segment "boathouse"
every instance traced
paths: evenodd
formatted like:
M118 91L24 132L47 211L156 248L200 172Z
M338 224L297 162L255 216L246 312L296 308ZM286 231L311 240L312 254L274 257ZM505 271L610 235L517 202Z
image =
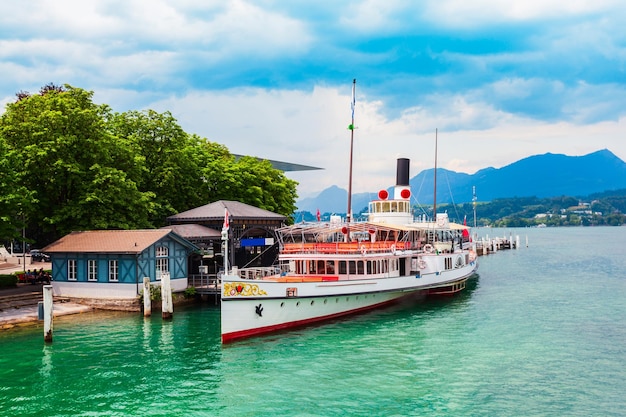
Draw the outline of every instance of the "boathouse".
M197 274L204 266L206 273L213 274L218 273L223 267L223 252L221 234L225 218L225 212L229 213L229 265L238 267L271 265L275 261L278 251L275 230L285 224L287 217L237 201L221 200L170 216L166 219L168 226L196 245L201 248L201 255L193 256L190 263L190 273Z
M52 268L52 282L54 294L58 296L90 298L123 298L132 299L141 294L143 278L148 276L153 284L159 285L162 274L169 273L173 292L184 291L188 284L188 256L194 251L199 250L196 246L170 229L152 229L150 230L111 230L79 231L73 232L45 247L43 251L51 256Z

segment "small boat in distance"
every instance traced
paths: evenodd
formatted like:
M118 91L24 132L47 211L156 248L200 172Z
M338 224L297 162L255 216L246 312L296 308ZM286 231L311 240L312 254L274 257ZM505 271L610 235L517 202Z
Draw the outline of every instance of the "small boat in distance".
M347 215L345 219L333 215L329 222L300 223L276 229L279 248L278 265L265 268L233 268L221 277L221 343L310 324L386 306L415 295L451 295L464 290L467 280L478 269L475 247L464 247L463 232L468 227L450 222L447 213L437 213L435 207L432 221L414 218L410 200L409 159L398 158L396 181L392 197L385 189L378 192L378 199L370 202L366 221L351 222L352 146L354 135L355 80L353 84L350 163ZM222 236L228 239L228 212L226 214Z

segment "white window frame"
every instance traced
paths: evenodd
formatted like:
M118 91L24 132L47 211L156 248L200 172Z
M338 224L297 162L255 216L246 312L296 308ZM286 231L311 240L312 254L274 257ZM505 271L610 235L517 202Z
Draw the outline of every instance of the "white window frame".
M76 259L68 259L67 264L67 277L68 281L77 281L77 263Z
M158 246L155 250L155 254L156 258L155 263L155 268L156 280L161 280L161 275L164 273L169 273L169 248L166 246Z
M91 259L89 260L88 261L88 281L93 282L97 282L98 280L98 269L97 260Z
M108 278L109 282L119 282L119 261L115 259L112 259L108 261Z

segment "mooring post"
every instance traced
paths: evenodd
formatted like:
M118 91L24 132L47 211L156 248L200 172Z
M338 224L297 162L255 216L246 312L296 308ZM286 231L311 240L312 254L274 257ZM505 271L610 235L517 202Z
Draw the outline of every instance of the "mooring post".
M151 315L151 296L150 292L151 288L150 279L149 277L144 277L143 280L143 290L144 312L144 317L150 317Z
M161 277L161 285L162 307L162 319L172 319L173 313L172 293L171 290L170 273L163 273Z
M43 288L43 302L44 334L44 342L48 343L52 343L53 337L53 289L52 285L44 285Z

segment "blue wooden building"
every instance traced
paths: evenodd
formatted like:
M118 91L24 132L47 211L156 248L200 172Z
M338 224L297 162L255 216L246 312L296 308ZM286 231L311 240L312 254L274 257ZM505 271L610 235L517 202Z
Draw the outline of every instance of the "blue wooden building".
M159 285L162 274L169 273L173 292L184 291L187 287L189 254L199 248L170 229L151 229L149 230L105 230L73 232L42 249L51 256L52 270L52 282L54 294L58 296L93 298L134 298L142 293L143 277L149 277L153 285Z

